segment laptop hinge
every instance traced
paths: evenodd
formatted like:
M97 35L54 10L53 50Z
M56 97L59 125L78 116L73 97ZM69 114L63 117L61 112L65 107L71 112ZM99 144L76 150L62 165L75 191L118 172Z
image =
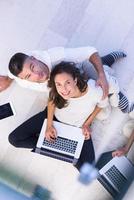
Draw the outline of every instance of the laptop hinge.
M41 154L40 153L41 149L37 147L36 147L34 152Z
M63 154L58 152L53 151L48 149L42 148L36 148L35 151L37 153L47 156L57 159L65 161L70 163L74 163L74 160L76 164L76 159L74 159L74 156L66 155Z

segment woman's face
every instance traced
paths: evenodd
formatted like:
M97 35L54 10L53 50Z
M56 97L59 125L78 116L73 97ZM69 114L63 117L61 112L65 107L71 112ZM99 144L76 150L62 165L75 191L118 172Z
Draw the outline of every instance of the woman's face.
M77 91L77 79L74 80L72 76L70 74L66 73L60 73L62 74L57 74L55 77L55 84L58 94L64 98L65 100L69 100L67 99L71 98L75 97L75 95Z

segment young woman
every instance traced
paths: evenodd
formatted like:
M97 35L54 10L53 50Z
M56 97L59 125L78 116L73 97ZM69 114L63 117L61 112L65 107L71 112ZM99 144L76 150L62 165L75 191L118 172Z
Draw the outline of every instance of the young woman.
M92 79L86 80L84 78L81 74L75 63L63 62L56 66L52 71L50 77L49 83L50 91L50 96L49 100L48 109L47 126L45 134L46 139L52 141L56 138L57 134L55 129L53 125L53 116L55 116L57 120L63 123L68 124L74 126L81 127L84 135L85 136L85 140L80 158L76 166L79 170L84 162L89 162L89 163L93 162L94 158L94 152L92 143L90 126L96 116L102 109L108 105L108 98L102 100L103 92L100 86L96 86L95 80ZM112 88L113 84L115 84L115 79L109 76L109 82L110 90L114 89Z
M46 137L50 141L53 135L54 137L54 132L52 122L53 124L53 114L60 121L64 123L79 127L82 127L83 131L84 136L85 134L85 139L89 139L90 137L90 132L89 127L97 114L99 113L102 108L107 106L108 104L108 100L107 98L103 100L102 99L102 94L103 96L102 90L99 86L97 87L96 88L95 80L92 79L86 80L84 78L81 74L75 63L66 62L62 62L56 66L55 67L52 71L50 77L49 83L50 91L50 96L48 106L48 115Z

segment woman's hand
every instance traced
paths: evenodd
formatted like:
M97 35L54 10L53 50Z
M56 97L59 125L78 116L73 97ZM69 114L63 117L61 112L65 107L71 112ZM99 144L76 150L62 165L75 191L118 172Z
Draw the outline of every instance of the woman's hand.
M85 137L85 141L86 140L90 139L91 133L91 129L89 125L83 124L82 129L82 131Z
M128 153L127 149L125 148L127 147L123 147L119 149L113 152L112 151L112 155L113 157L117 156L119 156L117 157L122 156Z
M55 140L57 136L57 132L55 128L52 126L51 127L47 127L46 129L45 136L46 140L50 141L54 141Z

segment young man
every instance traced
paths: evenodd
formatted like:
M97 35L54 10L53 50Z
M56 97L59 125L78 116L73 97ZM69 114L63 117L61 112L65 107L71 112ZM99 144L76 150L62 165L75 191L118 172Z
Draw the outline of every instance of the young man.
M92 76L92 72L96 73L97 70L96 78L97 76L97 84L101 86L103 90L103 98L105 98L108 94L108 86L107 81L105 76L101 59L96 49L93 47L87 46L89 47L72 48L68 48L58 47L50 49L46 51L34 51L29 54L18 53L12 56L9 63L9 69L8 76L1 76L0 79L0 87L1 85L0 91L2 91L9 87L9 86L12 82L14 80L21 86L27 88L34 89L39 91L43 91L47 90L47 81L49 78L50 73L52 68L57 64L62 61L82 62L86 60L87 60L93 65L88 65L89 69L88 68L89 72L91 70L91 77L94 78L94 73Z

